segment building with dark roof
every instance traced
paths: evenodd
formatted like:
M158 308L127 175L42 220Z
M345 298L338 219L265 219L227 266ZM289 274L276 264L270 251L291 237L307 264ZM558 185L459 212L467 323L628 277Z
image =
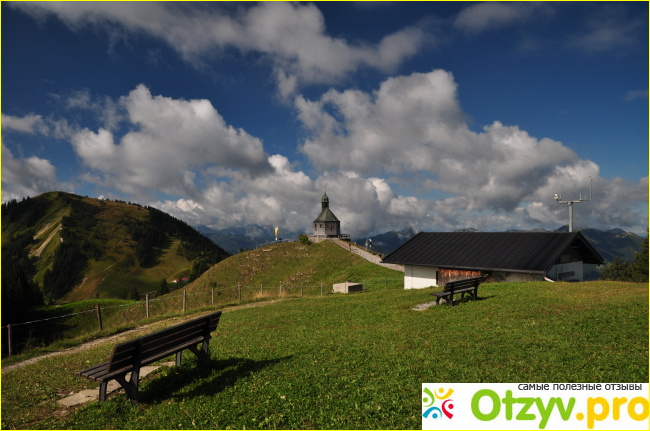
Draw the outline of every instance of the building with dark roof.
M329 199L325 192L321 201L321 212L317 218L313 221L313 235L309 235L310 240L313 242L318 242L328 238L338 238L349 239L349 235L341 235L340 221L329 208Z
M523 281L542 280L546 277L552 280L583 281L583 264L603 264L604 260L583 235L579 232L564 233L550 232L421 232L382 259L384 263L405 265L405 288L423 288L433 286L440 286L451 281L483 275L488 275L498 281Z

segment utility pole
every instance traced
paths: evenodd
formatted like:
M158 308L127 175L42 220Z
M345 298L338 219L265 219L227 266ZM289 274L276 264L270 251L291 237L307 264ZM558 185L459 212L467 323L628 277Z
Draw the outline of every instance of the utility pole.
M555 194L554 198L558 203L563 204L567 204L569 209L569 232L573 232L573 203L580 203L586 201L590 201L592 198L592 178L590 175L590 195L589 199L582 199L580 192L580 199L576 200L564 201L562 199L561 194Z

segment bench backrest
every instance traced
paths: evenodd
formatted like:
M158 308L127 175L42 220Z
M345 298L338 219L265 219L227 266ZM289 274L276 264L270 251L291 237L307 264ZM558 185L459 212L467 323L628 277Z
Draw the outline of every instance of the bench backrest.
M444 290L447 291L455 290L464 288L469 287L477 286L483 279L483 277L475 277L466 279L458 280L446 283Z
M198 344L203 339L209 339L210 333L217 328L222 311L214 313L173 326L114 346L107 368L107 372L115 371L132 365L136 362L147 362L159 356L161 360L165 352L196 339Z

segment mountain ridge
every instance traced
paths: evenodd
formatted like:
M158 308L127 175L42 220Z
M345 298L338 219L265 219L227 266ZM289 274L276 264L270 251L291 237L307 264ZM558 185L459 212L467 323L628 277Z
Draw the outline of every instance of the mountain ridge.
M64 302L98 297L109 298L122 295L128 290L143 293L157 289L161 279L197 276L202 271L230 255L188 224L152 207L146 207L121 201L102 200L61 192L50 192L18 202L14 200L2 204L2 273L3 315L21 296L19 290L37 288L46 299Z

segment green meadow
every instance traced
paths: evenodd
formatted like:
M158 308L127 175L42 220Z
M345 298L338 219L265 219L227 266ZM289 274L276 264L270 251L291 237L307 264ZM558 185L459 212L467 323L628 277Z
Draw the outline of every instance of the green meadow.
M463 301L457 307L435 306L420 312L410 310L416 305L432 301L431 290L371 290L358 294L297 297L254 307L235 309L223 307L225 312L211 342L211 371L203 371L190 353L186 351L181 367L162 367L145 378L140 385L140 405L133 407L121 391L104 403L95 402L66 410L55 401L81 389L96 388L97 384L73 376L75 371L108 359L113 344L106 343L78 353L49 358L2 374L2 428L105 429L243 429L250 428L421 429L421 383L426 382L648 382L648 285L616 282L588 282L579 284L534 282L530 283L494 283L479 287L479 302Z

